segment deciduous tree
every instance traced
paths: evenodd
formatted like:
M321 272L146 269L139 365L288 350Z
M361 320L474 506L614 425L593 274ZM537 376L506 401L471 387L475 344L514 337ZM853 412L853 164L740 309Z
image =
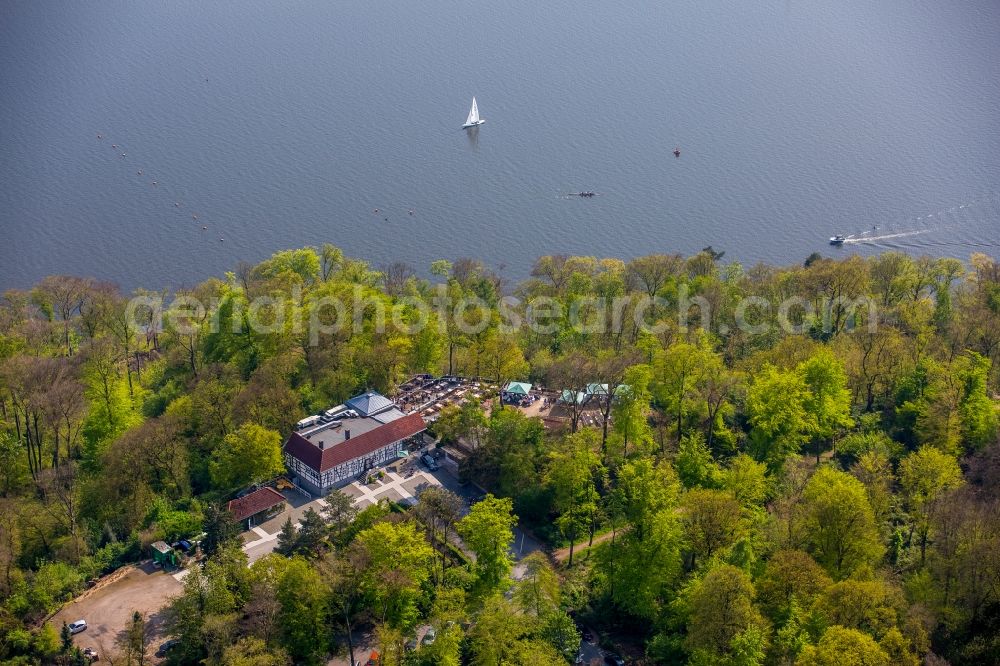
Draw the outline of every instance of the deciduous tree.
M890 666L889 658L874 639L859 631L837 626L832 626L824 632L816 646L806 646L796 662L796 666Z
M429 579L433 558L433 551L413 522L401 523L379 522L357 534L357 543L367 551L367 565L362 579L377 622L396 629L409 627L416 618L416 600L421 586Z
M233 432L225 436L221 444L214 453L210 467L213 481L220 489L232 490L267 480L284 473L284 466L281 451L281 437L279 433L251 423L246 423Z
M691 593L686 645L692 650L703 649L720 656L727 654L735 637L752 626L763 626L763 619L753 605L754 589L752 582L746 573L730 565L723 564L709 571Z
M902 459L899 466L899 478L908 509L913 519L912 530L916 532L920 543L921 565L926 562L926 550L932 522L939 505L946 494L962 484L962 473L956 459L932 446L926 445Z
M746 406L751 426L750 439L751 447L757 459L767 463L771 471L780 469L788 455L796 452L809 438L814 430L813 420L805 407L810 398L809 389L803 377L795 371L781 370L766 364L756 376L748 388Z
M883 552L871 507L863 485L853 476L828 467L820 467L806 485L803 496L804 526L811 551L818 561L836 578L844 578L859 566L875 564Z
M693 569L701 562L710 560L715 555L732 545L739 537L744 528L740 503L728 491L700 488L695 488L685 493L682 505L682 521L690 550L689 568Z
M278 581L277 596L281 606L278 622L282 638L282 643L296 663L317 663L328 647L327 586L316 570L303 559L294 558L288 564Z
M815 443L815 452L818 463L822 445L829 441L839 429L850 427L854 424L850 415L851 397L847 387L847 377L842 364L828 348L821 348L797 368L808 388L804 405L813 423L811 435Z
M786 616L796 601L806 607L810 606L815 596L832 583L831 579L809 554L802 551L792 550L781 550L773 554L769 559L757 584L758 597L762 607L772 619L777 620Z
M489 494L485 498L472 506L468 514L457 523L457 530L466 544L476 555L475 571L480 589L485 593L498 590L508 578L512 565L509 548L513 540L513 528L516 523L512 500L505 498L497 498Z

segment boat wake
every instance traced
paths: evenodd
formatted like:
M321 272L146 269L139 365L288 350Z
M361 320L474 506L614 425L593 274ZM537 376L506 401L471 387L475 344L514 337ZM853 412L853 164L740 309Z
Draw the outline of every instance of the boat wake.
M844 241L846 243L859 243L874 242L891 239L918 235L928 233L932 231L931 229L925 229L923 230L911 231L873 236L863 235L847 237Z
M891 247L897 247L896 240L929 234L940 233L949 230L959 230L971 223L981 224L984 218L988 219L1000 215L1000 194L993 192L989 192L955 206L910 218L904 221L883 223L866 231L831 238L831 244L849 245L882 244ZM913 242L922 245L933 243L929 238Z

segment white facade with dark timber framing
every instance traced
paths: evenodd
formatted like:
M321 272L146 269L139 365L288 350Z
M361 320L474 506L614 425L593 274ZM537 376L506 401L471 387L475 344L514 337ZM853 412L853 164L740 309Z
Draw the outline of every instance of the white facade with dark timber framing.
M426 427L420 414L404 415L391 401L377 393L369 392L356 397L322 414L303 420L285 442L284 455L286 466L298 484L311 494L322 495L357 478L366 471L398 459L404 440L419 434Z
M311 466L297 457L286 449L285 458L287 469L302 481L308 483L304 486L313 494L324 494L346 482L357 478L364 472L395 460L401 447L399 441L393 443L363 457L353 458L334 467L319 473Z

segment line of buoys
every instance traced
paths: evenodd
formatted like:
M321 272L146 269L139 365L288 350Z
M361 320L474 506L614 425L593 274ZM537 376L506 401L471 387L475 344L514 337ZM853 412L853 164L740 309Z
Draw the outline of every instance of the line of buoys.
M98 140L103 140L106 136L102 133L99 132L95 134ZM143 169L138 169L135 173L139 176L143 176L145 172ZM152 180L150 184L154 187L158 187L160 183L156 180ZM119 144L113 143L111 145L114 150L120 150ZM174 208L180 208L182 204L178 201L174 201ZM120 158L126 158L128 153L124 152L120 152ZM192 214L192 220L196 221L199 219L197 214ZM209 227L203 225L201 230L206 231ZM218 241L223 242L224 238L220 237ZM377 208L375 212L379 212Z

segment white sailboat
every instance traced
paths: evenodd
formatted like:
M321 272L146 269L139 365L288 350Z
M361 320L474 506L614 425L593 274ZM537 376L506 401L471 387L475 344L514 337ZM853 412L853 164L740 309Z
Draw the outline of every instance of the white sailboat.
M462 129L466 129L478 126L485 123L485 119L480 119L476 98L473 97L471 108L467 119L465 123L462 127Z

